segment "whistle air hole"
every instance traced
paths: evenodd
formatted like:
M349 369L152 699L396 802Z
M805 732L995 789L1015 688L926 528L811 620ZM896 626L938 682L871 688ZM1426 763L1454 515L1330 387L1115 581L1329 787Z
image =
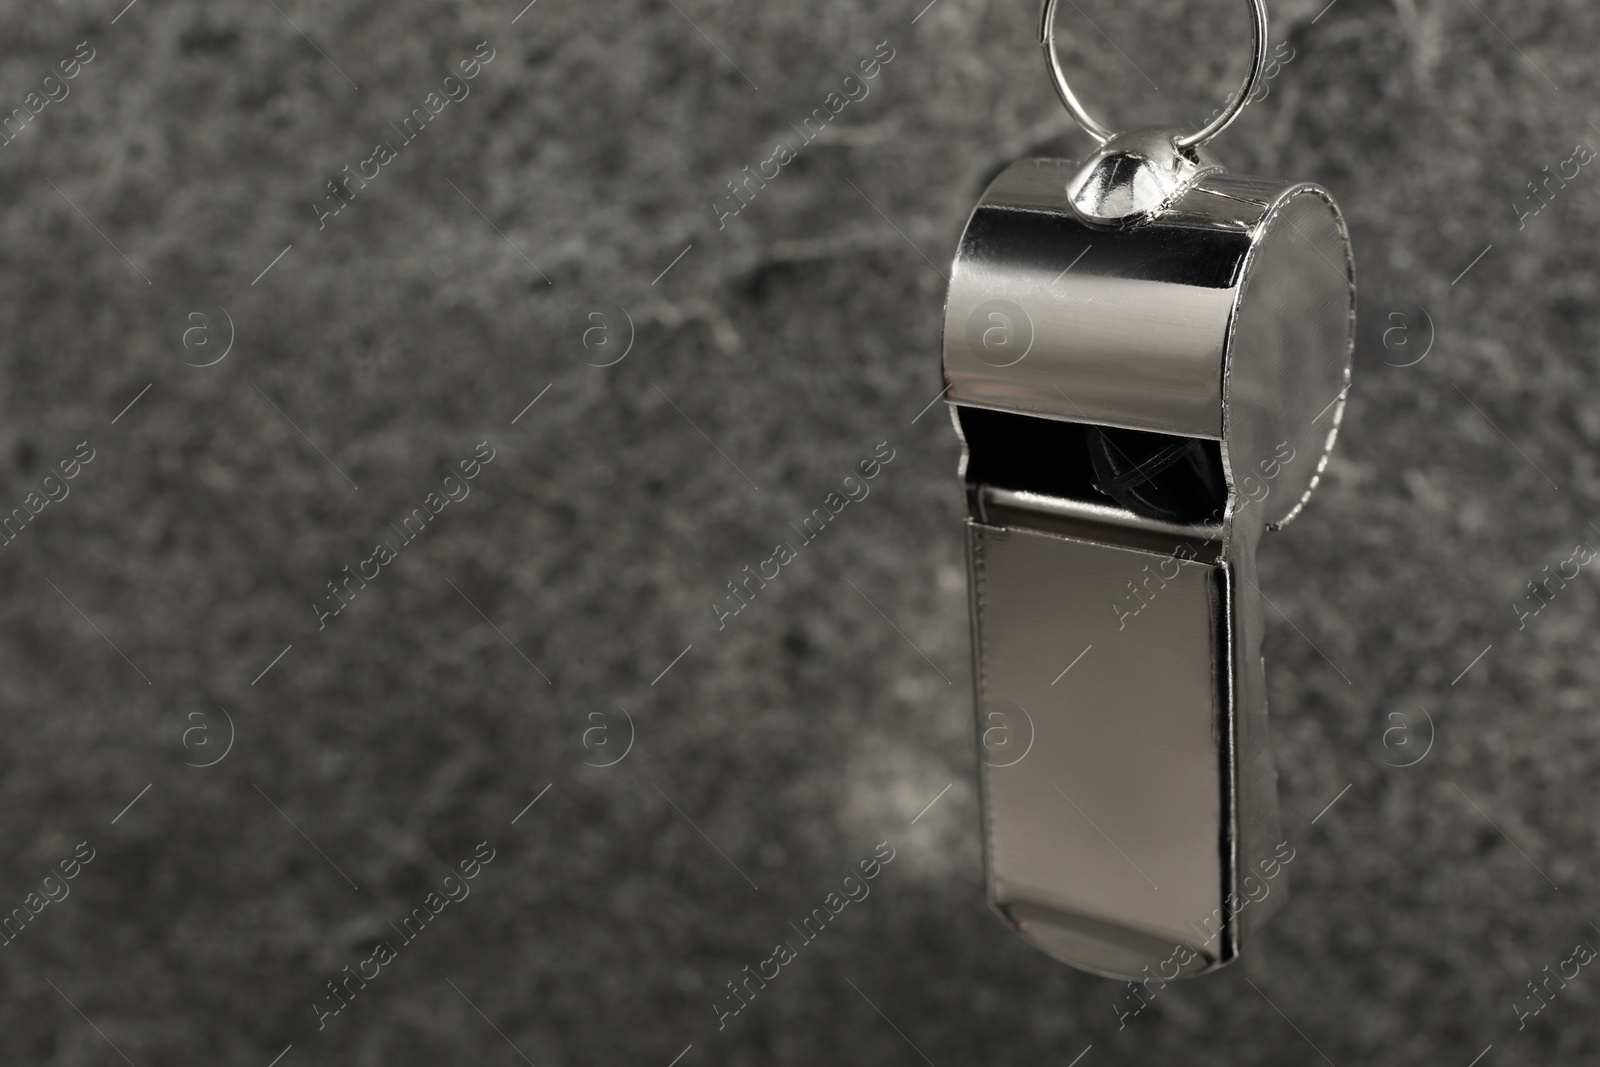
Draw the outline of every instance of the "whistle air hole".
M1218 443L1149 432L1091 426L1085 428L1096 489L1139 516L1162 521L1187 524L1219 521L1225 504L1227 490Z
M967 482L1102 504L1117 504L1141 517L1179 524L1219 522L1228 498L1219 443L1151 432L1100 427L985 409L957 407L969 455Z

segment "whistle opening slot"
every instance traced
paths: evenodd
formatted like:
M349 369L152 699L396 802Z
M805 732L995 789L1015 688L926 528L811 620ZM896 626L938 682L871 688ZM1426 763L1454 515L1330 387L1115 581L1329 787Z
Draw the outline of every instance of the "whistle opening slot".
M1094 504L1119 506L1143 518L1183 525L1213 524L1220 521L1228 499L1219 442L1136 430L1096 426L958 405L957 410L968 451L967 484L1020 491Z

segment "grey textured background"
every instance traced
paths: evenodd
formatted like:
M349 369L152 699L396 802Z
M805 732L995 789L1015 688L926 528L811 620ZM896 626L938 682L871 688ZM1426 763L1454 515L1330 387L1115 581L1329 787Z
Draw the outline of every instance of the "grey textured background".
M84 439L97 457L0 556L0 909L16 908L81 840L97 857L0 955L0 1063L269 1065L356 1064L659 1064L819 1064L1069 1064L1340 1064L1517 1064L1593 1064L1600 1042L1592 967L1519 1032L1513 1005L1528 981L1600 936L1594 578L1587 572L1521 632L1512 604L1595 530L1597 178L1589 167L1522 229L1514 207L1541 170L1600 140L1593 56L1600 12L1575 0L1351 0L1273 3L1274 33L1296 56L1215 149L1237 171L1323 182L1350 219L1362 289L1356 383L1338 453L1308 513L1262 547L1271 694L1294 896L1239 965L1169 989L1119 1032L1116 984L1056 966L1009 934L982 903L955 438L941 410L912 421L938 392L942 277L965 214L992 173L1023 154L1080 156L1087 144L1052 96L1034 43L1034 0L754 4L693 0L394 2L60 0L6 4L0 107L9 110L84 39L97 57L1 156L4 380L0 388L0 506L15 507ZM1241 76L1245 7L1233 1L1081 0L1062 22L1084 95L1116 125L1203 119ZM884 440L897 451L875 488L720 634L708 603ZM711 1001L882 840L898 850L882 877L747 1010L719 1032ZM485 439L497 457L415 545L319 633L312 600ZM310 204L482 40L497 57L432 127L320 233ZM498 851L472 888L319 1033L312 1001L483 840ZM896 51L870 92L720 232L711 203L884 40ZM186 366L172 328L201 303L226 309L236 343L215 367ZM627 309L638 335L624 362L584 366L583 315L606 302ZM1383 734L1421 707L1436 727L1428 758L1404 770Z

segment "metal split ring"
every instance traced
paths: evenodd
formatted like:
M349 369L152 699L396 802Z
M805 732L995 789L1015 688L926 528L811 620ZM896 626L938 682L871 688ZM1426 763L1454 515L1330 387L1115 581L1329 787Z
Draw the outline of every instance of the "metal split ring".
M1251 69L1240 90L1214 120L1197 132L1177 139L1177 147L1184 149L1200 146L1210 141L1230 125L1244 108L1261 80L1265 68L1269 37L1267 8L1264 0L1246 0L1251 8L1254 29L1253 60ZM1055 24L1059 0L1045 0L1040 28L1040 38L1056 90L1063 103L1082 128L1102 144L1113 138L1116 134L1088 114L1070 87L1056 47Z

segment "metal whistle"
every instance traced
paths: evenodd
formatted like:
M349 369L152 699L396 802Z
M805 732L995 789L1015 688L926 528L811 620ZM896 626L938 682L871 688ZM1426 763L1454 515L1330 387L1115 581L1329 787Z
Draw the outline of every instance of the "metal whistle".
M1354 333L1354 266L1345 225L1330 195L1316 185L1232 176L1170 129L1109 136L1087 163L1032 158L1012 165L991 184L970 219L953 265L946 312L942 361L954 423L962 440L986 874L991 904L1020 935L1058 961L1116 978L1196 975L1227 963L1286 896L1275 775L1269 744L1256 549L1262 530L1283 526L1301 510L1324 468L1343 413Z

